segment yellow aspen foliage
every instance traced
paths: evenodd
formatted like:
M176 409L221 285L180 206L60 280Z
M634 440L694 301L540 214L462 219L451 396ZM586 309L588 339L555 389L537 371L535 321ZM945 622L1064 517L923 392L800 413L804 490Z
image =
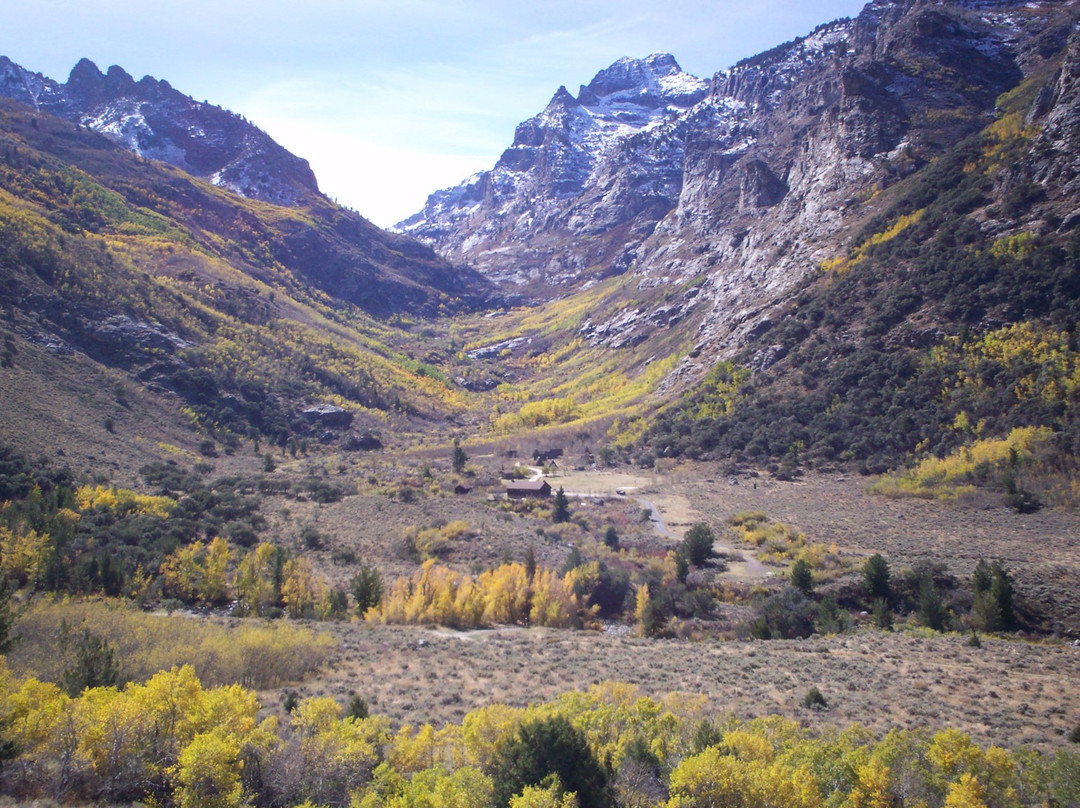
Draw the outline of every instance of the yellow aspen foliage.
M240 758L240 742L236 737L219 729L197 735L181 752L173 772L177 782L175 797L180 808L239 808L245 801L241 780L242 762Z
M146 573L140 562L126 582L125 594L133 600L141 602L147 595L151 584L153 580L150 574Z
M421 792L416 799L403 803L402 808L406 805L429 805L433 808L485 808L491 804L494 791L491 778L479 770L471 767L462 767L448 773L440 767L436 767L426 772L420 772L410 780L410 788Z
M640 634L644 632L643 623L647 608L651 598L650 588L646 582L636 588L635 599L634 620Z
M281 595L286 610L290 617L299 618L312 615L322 593L320 583L316 578L310 562L306 557L297 557L288 560L284 565Z
M478 626L482 624L485 607L485 595L482 588L467 579L457 590L454 601L454 610L463 626Z
M843 808L890 808L894 802L890 789L890 770L879 758L871 756L866 764L858 767L856 773L856 781L854 786L843 804Z
M489 770L494 761L497 750L501 746L515 734L524 714L524 710L503 704L496 703L473 710L466 714L462 721L461 730L466 759L469 763L484 770Z
M293 727L301 734L307 736L315 735L329 730L337 721L341 720L344 714L343 708L333 699L326 697L319 697L302 700L293 714Z
M203 691L198 708L203 725L220 729L235 735L242 736L250 734L255 730L259 706L255 692L237 685L229 685Z
M462 728L461 724L446 724L436 732L435 742L436 748L436 760L452 769L462 768L468 764Z
M530 586L525 568L518 564L505 564L474 579L429 560L410 579L400 578L394 582L380 607L367 615L366 619L391 624L438 624L458 628L472 628L491 623L523 623L527 620L532 625L566 627L575 624L579 610L578 602L552 570L537 570Z
M386 752L386 759L395 770L404 774L410 774L441 765L451 768L457 768L467 763L460 726L449 725L437 731L431 724L425 724L415 729L410 725L404 725L395 735L390 747Z
M207 548L204 570L200 594L202 600L209 603L223 603L229 599L228 574L228 567L232 554L227 541L223 538L217 537L212 540Z
M205 573L201 558L204 546L200 540L187 545L182 546L166 557L159 570L166 596L177 598L186 602L195 602Z
M411 774L434 766L436 753L436 733L432 724L425 724L415 730L411 725L403 725L395 736L392 744L387 753L387 760L396 770L404 774Z
M115 649L116 658L126 676L137 681L146 680L158 672L193 659L200 680L208 687L233 682L257 689L275 687L298 679L327 660L336 644L332 636L282 621L250 621L237 627L176 614L169 616L149 614L124 601L48 601L37 599L20 611L20 633L23 639L7 657L15 672L30 673L50 681L59 681L69 662L63 640L65 625L69 636L87 628Z
M4 728L5 738L15 742L24 752L34 750L46 743L68 705L69 699L56 684L41 682L31 677L20 682L13 676L4 659L0 656L0 723Z
M244 556L238 565L234 582L234 588L241 605L246 611L258 614L266 609L277 605L279 594L275 586L275 576L278 548L268 543L260 543L255 549Z
M991 804L1015 804L1019 802L1017 795L1017 769L1016 765L1006 750L997 746L990 746L985 751L979 776L987 791L987 802Z
M51 560L53 549L49 533L32 530L13 530L0 525L0 573L20 586L35 584L44 574Z
M976 771L983 759L983 751L971 741L971 737L953 727L938 732L934 735L926 754L928 761L936 767L944 780L951 781L961 774Z
M164 775L160 762L175 760L172 755L173 737L155 732L155 716L143 713L140 702L114 688L95 688L84 691L73 703L73 725L70 729L78 744L77 757L86 761L94 777L107 784L115 794L124 794L142 782L150 782Z
M746 761L755 761L761 763L771 763L775 754L772 744L764 736L741 729L731 731L723 735L723 746L739 759Z
M671 774L669 808L688 808L692 806L704 808L765 808L780 805L790 808L819 808L823 803L820 788L812 773L804 767L789 768L778 762L764 765L756 761L744 761L724 753L717 747L710 747L698 755L683 760Z
M594 686L585 692L572 692L561 695L553 705L559 712L572 718L574 725L585 733L590 746L599 759L610 760L615 767L621 764L631 746L646 740L650 753L663 763L676 752L682 740L679 719L660 702L652 698L640 696L636 686L614 682L605 682Z
M509 802L509 808L577 808L578 804L576 792L563 792L557 783L553 782L546 787L536 786L525 786L521 793L512 797Z
M534 576L532 590L532 605L529 617L530 625L558 628L565 628L573 625L578 616L579 606L577 599L552 569L538 569Z
M371 780L362 791L355 792L350 799L349 808L384 808L392 800L397 800L403 792L408 781L385 761L379 764L373 772Z
M417 772L407 779L388 765L380 763L370 784L361 792L354 794L349 808L486 808L491 804L493 788L491 779L478 769L468 766L449 771L440 765Z
M752 808L757 805L753 792L753 785L744 765L732 756L723 754L717 747L710 747L699 754L685 758L670 775L670 798L667 804L668 808Z
M530 584L527 572L522 564L512 563L484 572L479 579L479 585L484 594L485 603L484 620L491 623L502 624L523 624L529 619L530 593Z
M337 802L346 797L348 791L367 781L379 758L379 751L389 740L389 720L381 716L363 719L341 718L343 710L330 698L313 698L302 701L293 720L293 725L300 738L298 763L308 782L309 792L314 802Z
M579 598L592 591L598 583L600 575L600 569L599 562L594 561L576 567L570 570L564 575L563 582L567 589Z
M944 804L945 808L988 808L985 799L985 790L973 774L965 772L957 781L950 783Z
M94 486L84 485L75 490L75 502L80 511L85 511L100 507L105 507L118 512L135 513L163 518L167 517L176 505L176 501L168 497L143 495L128 489L120 489L113 486Z
M229 598L228 567L232 554L227 541L217 536L208 546L198 541L179 548L166 557L160 568L165 594L189 602L200 602L218 604L225 602Z

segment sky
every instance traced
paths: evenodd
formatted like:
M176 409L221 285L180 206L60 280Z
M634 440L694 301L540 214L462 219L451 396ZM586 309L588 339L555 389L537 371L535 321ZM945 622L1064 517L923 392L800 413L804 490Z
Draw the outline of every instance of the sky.
M704 79L744 58L811 31L816 25L859 12L865 0L436 0L141 0L32 0L8 4L0 31L0 53L28 69L63 82L79 58L88 57L103 70L117 63L137 79L150 74L197 100L207 100L245 116L294 153L309 161L324 192L382 226L389 226L420 210L429 194L492 166L512 140L516 125L541 111L561 84L572 92L620 57L670 52L686 71Z

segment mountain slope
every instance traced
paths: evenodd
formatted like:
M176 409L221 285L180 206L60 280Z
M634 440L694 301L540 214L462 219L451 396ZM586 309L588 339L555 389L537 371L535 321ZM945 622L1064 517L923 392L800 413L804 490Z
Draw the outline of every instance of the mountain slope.
M392 313L405 324L422 312L460 308L472 291L484 289L408 238L385 234L354 214L323 200L306 207L282 207L245 199L162 163L147 161L98 134L13 102L0 101L0 303L3 307L4 367L0 372L4 435L36 451L57 446L58 436L101 433L102 411L118 424L152 413L137 434L104 435L101 444L144 441L142 452L182 434L189 450L205 439L231 449L248 439L289 444L321 437L348 445L350 421L359 431L393 425L403 438L417 423L436 423L465 406L462 395L409 356L409 334L369 315ZM55 421L59 407L71 422L29 441L26 432ZM93 394L69 396L91 377ZM341 408L323 413L309 408L324 403ZM118 402L142 399L137 409Z
M467 261L493 279L513 281L529 292L550 298L610 274L631 273L642 290L698 283L700 294L678 306L676 322L698 321L699 362L686 362L681 378L700 378L715 358L729 355L763 324L766 311L777 299L838 251L837 247L876 212L873 195L927 164L944 149L993 121L996 97L1039 72L1063 49L1077 5L1069 0L1040 3L906 0L871 2L857 18L823 25L806 37L747 60L714 76L706 98L687 93L661 107L664 113L631 132L593 141L581 137L579 121L596 122L595 92L557 93L545 113L521 125L514 142L494 169L432 196L423 210L400 227L426 239L443 254ZM583 333L597 344L631 344L656 332L651 302L644 301L639 319L596 311ZM639 79L634 92L648 98L648 69L629 71Z
M718 364L704 385L659 416L644 442L658 455L721 456L794 467L856 460L863 471L878 473L912 460L945 458L945 462L924 462L894 489L943 496L963 485L978 484L1001 489L1018 510L1042 500L1076 504L1071 490L1080 438L1078 379L1080 372L1080 219L1075 210L1080 32L1074 31L1054 70L1036 74L999 99L998 118L878 196L878 215L856 231L846 248L798 284L728 363Z
M858 18L822 25L809 36L745 61L715 77L709 95L671 121L642 131L600 155L579 191L562 198L555 183L531 186L542 209L577 210L576 223L611 212L595 200L628 177L651 176L648 161L617 163L609 155L676 141L681 151L678 200L638 242L614 228L568 230L569 219L513 218L516 238L476 259L492 274L498 257L536 255L559 243L561 266L587 266L581 273L536 272L561 284L526 287L534 293L566 297L542 309L576 313L561 333L503 330L498 341L475 349L514 354L541 337L555 356L567 345L643 375L643 367L680 360L659 388L666 395L694 391L654 420L618 421L609 436L643 462L674 456L722 458L787 467L849 463L875 474L923 457L1021 446L994 442L1028 434L1016 460L1050 501L1065 501L1077 450L1076 320L1080 313L1080 246L1075 239L1078 129L1077 2L904 2L871 2ZM509 222L479 201L445 233L442 250L483 244ZM557 407L574 385L555 370L548 393L538 382L516 416L522 419L543 404L573 420L589 410L586 391ZM1003 487L1024 502L1006 453L963 479ZM595 265L590 252L597 243L626 244L633 257L628 263ZM619 275L582 293L568 291L607 273ZM561 93L548 111L571 104ZM431 201L457 200L460 189Z

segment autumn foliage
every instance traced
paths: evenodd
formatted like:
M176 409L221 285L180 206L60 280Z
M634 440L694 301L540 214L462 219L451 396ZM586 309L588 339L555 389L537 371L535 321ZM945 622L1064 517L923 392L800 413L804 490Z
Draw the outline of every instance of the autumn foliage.
M367 619L388 624L436 624L461 629L474 628L495 624L512 624L555 627L572 627L586 611L574 591L572 574L560 577L550 569L537 569L531 578L523 565L515 563L505 564L474 577L427 560L414 576L398 578L391 586L380 607L369 611Z
M553 702L520 708L494 704L467 713L460 724L405 726L394 732L385 716L350 717L335 700L325 697L304 698L286 720L260 719L256 694L236 685L206 688L189 665L160 672L144 683L88 689L71 698L55 685L17 676L0 663L0 725L15 752L3 769L2 792L20 800L47 798L61 802L144 803L187 808L309 804L363 808L531 806L629 806L770 808L885 808L909 803L934 808L1013 807L1077 803L1080 757L1074 752L1038 753L1026 749L982 748L961 731L892 731L879 738L863 728L809 730L794 721L774 716L745 721L716 718L703 698L673 694L660 699L641 696L634 686L609 683L562 695Z

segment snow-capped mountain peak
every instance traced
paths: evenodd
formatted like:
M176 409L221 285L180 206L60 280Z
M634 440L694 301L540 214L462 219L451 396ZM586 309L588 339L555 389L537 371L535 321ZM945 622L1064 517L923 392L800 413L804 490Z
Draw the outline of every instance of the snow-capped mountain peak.
M535 228L536 222L573 219L572 209L586 188L595 187L598 181L641 134L667 126L707 96L710 84L683 71L671 54L657 53L642 59L622 58L600 72L574 96L564 87L560 87L542 112L518 125L512 145L504 152L493 169L470 178L456 187L432 194L422 212L400 224L399 229L426 240L439 242L448 255L486 266L490 257L494 275L523 284L557 282L557 276L575 274L580 267L561 267L533 249L528 257L515 254L513 243ZM649 157L657 172L646 187L624 188L611 198L629 196L634 207L653 212L673 205L678 196L678 149L666 142L663 151ZM466 226L473 217L486 218L486 224L477 231ZM460 238L452 234L471 230Z

